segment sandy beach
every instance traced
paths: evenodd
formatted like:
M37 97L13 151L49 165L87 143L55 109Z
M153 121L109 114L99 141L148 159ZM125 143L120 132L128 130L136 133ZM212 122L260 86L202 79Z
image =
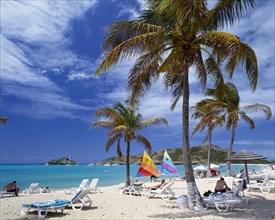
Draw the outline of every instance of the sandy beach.
M250 199L248 204L243 204L236 206L227 213L218 212L213 206L204 211L192 211L188 209L179 209L176 198L183 194L186 194L186 181L180 181L173 184L172 189L176 194L174 200L167 201L157 198L148 199L144 197L138 196L124 195L121 190L114 189L114 187L101 187L101 193L90 194L89 195L93 202L92 206L88 208L84 207L81 211L72 210L71 208L66 208L63 214L59 213L51 212L48 213L46 218L51 219L180 219L181 218L192 219L275 219L275 193L262 193L258 191L246 192L245 193ZM74 195L66 195L63 190L50 193L45 193L26 195L21 195L17 197L5 197L0 199L1 207L1 219L38 219L37 212L31 212L27 215L20 216L20 210L21 204L30 203L55 199L70 199ZM197 179L196 182L199 189L202 194L208 190L214 190L214 186L217 179Z

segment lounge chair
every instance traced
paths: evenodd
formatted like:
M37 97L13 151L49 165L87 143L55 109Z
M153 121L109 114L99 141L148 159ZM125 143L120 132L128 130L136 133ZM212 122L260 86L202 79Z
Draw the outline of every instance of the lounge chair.
M89 179L83 179L78 187L72 187L71 189L67 190L65 190L65 194L70 194L78 192L79 190L87 188L89 185Z
M88 195L89 194L90 194L93 189L88 188L86 189L82 189L78 192L77 193L70 201L69 207L72 207L73 210L81 210L84 206L86 207L90 207L92 205L92 201ZM83 199L86 198L86 200Z
M248 197L244 196L244 181L246 180L241 180L238 185L234 190L228 191L224 193L214 193L212 194L208 197L204 197L204 201L207 207L211 204L215 205L216 209L221 212L226 212L231 208L236 205L239 205L245 203L247 204L249 200Z
M3 197L6 195L9 196L16 196L16 192L9 192L1 190L0 192L0 196Z
M47 215L48 211L53 210L58 211L56 210L61 210L61 214L66 206L70 207L74 210L81 210L84 206L89 208L92 204L92 200L88 197L88 195L91 191L91 189L80 189L76 194L71 200L60 200L60 199L43 202L37 202L29 204L23 204L21 207L21 215L23 215L27 213L32 209L37 210L39 218L44 217ZM25 213L24 209L26 208L28 209ZM86 200L83 199L86 198Z
M271 174L267 173L263 181L264 182L258 183L259 182L255 183L247 184L248 191L252 189L259 189L261 192L266 193L266 192L269 193L270 191L275 189L275 183L274 181L270 181L270 179L269 181L270 175Z
M23 204L21 207L21 215L25 215L25 214L29 213L30 210L37 210L38 212L38 217L41 218L46 216L49 211L53 210L57 212L57 210L60 210L61 213L63 213L65 207L69 205L71 201L67 200L51 200L49 201L41 202L37 202L30 204ZM27 211L24 211L24 209L27 209Z
M130 195L143 195L143 186L142 188L143 182L134 182L132 186L130 191Z
M136 195L143 195L143 186L142 188L143 182L134 182L132 185L125 188L124 187L123 194Z
M93 193L100 192L102 191L98 188L97 189L97 184L99 180L98 178L94 178L94 180L93 178L90 184L87 188L91 189L92 194Z
M152 188L149 190L144 190L142 194L148 198L155 197L160 197L164 200L168 200L174 197L175 195L176 194L172 191L171 186L175 183L173 182L167 182L169 183L165 183L159 188Z
M31 183L29 187L27 189L23 190L23 192L21 193L26 194L33 194L40 193L41 188L39 188L39 183Z

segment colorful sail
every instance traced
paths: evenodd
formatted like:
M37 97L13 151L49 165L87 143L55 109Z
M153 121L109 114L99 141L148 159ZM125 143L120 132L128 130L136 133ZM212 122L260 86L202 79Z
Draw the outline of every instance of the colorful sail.
M168 153L166 151L164 152L163 161L161 163L161 167L160 172L163 174L171 174L178 175L179 173L177 169L171 159Z
M148 154L147 154L145 150L142 159L142 161L139 169L136 175L136 177L149 176L159 176L160 174L160 173L156 166Z

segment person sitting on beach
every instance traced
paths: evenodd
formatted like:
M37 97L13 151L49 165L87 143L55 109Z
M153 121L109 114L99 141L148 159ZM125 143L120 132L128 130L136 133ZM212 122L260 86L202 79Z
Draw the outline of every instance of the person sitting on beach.
M151 186L147 187L145 186L142 188L147 189L155 189L159 188L165 184L165 179L162 179L160 183L155 186Z
M14 181L8 184L4 187L3 186L3 190L6 190L6 192L15 192L15 195L18 196L19 191L19 187L16 187L16 181Z
M227 185L224 179L224 178L221 177L220 180L217 181L215 188L215 193L218 192L222 192L222 193L230 190L230 189Z
M154 183L157 179L157 176L153 175L150 177L150 182L154 181Z

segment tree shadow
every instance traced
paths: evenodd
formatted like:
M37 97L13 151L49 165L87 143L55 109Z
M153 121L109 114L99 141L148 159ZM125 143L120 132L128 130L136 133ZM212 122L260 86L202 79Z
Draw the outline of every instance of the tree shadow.
M200 217L203 219L208 219L214 215L218 219L219 217L222 218L238 219L242 218L251 219L270 219L275 218L274 207L275 209L275 201L266 199L261 196L252 196L254 197L249 197L250 199L248 204L243 203L237 206L233 206L228 212L220 212L216 210L215 206L209 206L209 208L205 210L199 211L190 210L186 209L179 209L177 205L173 204L174 205L163 205L163 208L178 209L178 212L168 212L164 214L157 214L147 216L150 218L163 219L161 218L178 219L178 218L187 219L196 217Z

